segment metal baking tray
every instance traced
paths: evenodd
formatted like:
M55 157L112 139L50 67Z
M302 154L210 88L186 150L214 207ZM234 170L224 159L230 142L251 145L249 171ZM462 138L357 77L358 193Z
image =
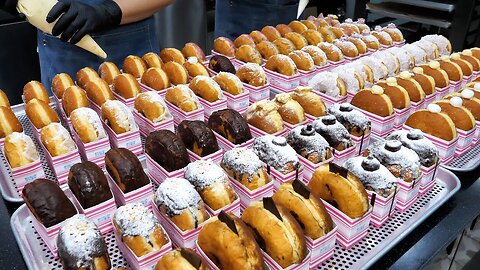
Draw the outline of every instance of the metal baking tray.
M432 190L419 199L410 209L403 213L396 212L394 216L384 225L378 229L371 226L367 237L358 244L348 251L344 250L337 244L334 256L317 269L356 269L367 268L387 252L438 208L454 194L459 190L461 184L457 177L451 172L443 168L439 168L437 172L436 184ZM11 217L11 226L26 264L29 269L62 269L59 259L54 258L33 227L26 205L22 205ZM123 266L128 268L128 265L116 246L113 232L105 235L109 253L113 267L118 267Z
M479 141L467 152L458 157L455 157L452 161L447 164L442 164L440 165L444 167L451 171L456 172L468 172L472 171L476 169L480 166L480 141Z

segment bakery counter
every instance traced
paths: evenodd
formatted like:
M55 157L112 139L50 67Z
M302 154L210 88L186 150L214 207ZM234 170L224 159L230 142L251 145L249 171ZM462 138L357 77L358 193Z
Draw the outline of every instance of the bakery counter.
M480 213L480 204L473 202L478 202L480 198L480 181L476 181L479 177L480 171L480 167L469 173L458 175L462 183L462 188L449 200L439 209L428 218L371 267L371 269L418 269L423 267L429 263L437 254L454 240ZM9 218L19 205L6 202L2 200L0 203L0 223L3 229L0 232L0 263L3 269L26 269L25 265L11 229L10 228Z

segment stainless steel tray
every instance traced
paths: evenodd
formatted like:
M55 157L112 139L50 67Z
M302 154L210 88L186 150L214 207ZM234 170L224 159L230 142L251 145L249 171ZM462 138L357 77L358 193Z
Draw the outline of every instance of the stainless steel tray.
M480 166L480 140L477 144L472 147L469 151L458 157L455 157L452 161L447 164L442 164L440 165L450 170L456 172L467 172L472 171L476 169Z
M370 227L368 236L361 242L348 251L344 250L337 244L334 257L322 265L319 269L354 269L367 268L377 260L408 234L447 200L460 189L460 182L454 174L443 168L439 168L437 172L436 183L435 187L428 193L422 197L407 211L403 213L396 212L393 218L379 229ZM23 205L11 216L11 226L26 263L29 269L62 269L59 260L54 258L33 227L31 219L29 216L27 207ZM106 234L106 240L111 260L114 267L124 266L128 267L128 265L117 248L115 244L113 233Z

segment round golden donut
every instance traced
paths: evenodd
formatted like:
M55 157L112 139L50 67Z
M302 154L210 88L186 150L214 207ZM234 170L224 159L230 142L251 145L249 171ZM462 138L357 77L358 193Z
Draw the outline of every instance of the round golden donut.
M134 98L141 92L139 83L133 75L127 73L123 73L123 74L118 75L114 80L112 87L113 91L119 95L126 99Z
M340 24L340 28L342 28L345 34L349 36L350 36L355 33L360 34L360 30L357 25L350 21L351 22L345 22Z
M345 35L345 33L342 28L333 26L331 26L330 29L334 34L337 39L340 38Z
M285 34L293 31L288 25L284 24L278 24L275 28L278 30L282 37L285 37Z
M14 132L23 132L23 128L22 125L10 107L2 107L4 106L0 107L0 138L4 138ZM33 111L26 115L30 118L31 116L33 120L34 121L31 120L33 124L38 124L43 127L40 121L39 122L39 123L34 122L36 119L37 115L35 115L36 111ZM34 101L33 99L31 102ZM56 116L56 114L53 115Z
M307 20L302 20L301 22L306 26L307 26L308 29L313 30L317 30L318 27L317 26L313 21Z
M104 79L110 86L113 82L114 78L120 74L121 74L120 70L118 68L114 63L110 62L103 62L99 67L98 71L100 78Z
M149 68L153 67L157 67L161 68L163 65L164 64L162 60L159 55L153 52L149 52L142 56L142 59L145 63L148 69Z
M302 52L303 51L309 54L312 58L316 66L322 66L326 64L328 59L326 55L319 47L313 45L309 45L302 48Z
M87 67L80 69L76 74L76 81L77 85L85 89L86 84L92 80L93 80L100 77L99 76L97 72L93 69L89 67Z
M53 122L59 123L60 121L57 114L49 104L41 100L36 99L32 99L26 104L25 109L27 116L35 127L35 128L40 129L48 125ZM6 109L12 111L8 108L0 107L1 110Z
M102 106L105 101L110 100L114 100L113 92L111 91L110 87L106 81L100 78L98 78L86 84L85 90L87 94L87 97L93 102L99 106Z
M31 100L34 99L38 99L43 101L47 103L47 105L50 101L48 94L43 84L37 81L30 81L24 86L23 90L23 94L24 102L27 103Z
M336 40L332 43L339 48L344 56L351 57L357 57L359 54L357 47L351 42L347 40L339 39Z
M366 44L362 39L353 37L348 37L347 40L355 45L357 49L359 54L365 54L368 50L368 48Z
M273 41L274 45L278 48L280 54L288 55L288 54L296 49L295 45L289 39L285 38L278 38L277 40Z
M52 80L52 90L54 94L55 94L57 98L61 99L63 96L64 91L69 87L75 84L69 74L65 73L62 73L55 75Z
M302 34L303 36L307 41L309 45L316 45L324 40L322 36L317 30L309 29L303 33Z
M197 76L191 80L190 85L189 83L189 88L198 96L209 102L215 102L223 97L220 86L216 83L216 81L209 77L203 76Z
M256 44L257 44L263 41L268 41L268 38L261 32L257 30L255 30L251 32L250 35L254 40Z
M297 68L301 70L308 71L315 69L314 61L313 60L311 56L306 52L299 50L295 50L297 51L294 51L288 55L294 62Z
M123 63L123 72L131 74L136 78L141 78L141 77L146 70L147 68L145 63L140 57L132 55L128 55L125 59Z
M8 97L3 90L0 89L0 107L5 107L10 108L10 103Z
M244 92L244 88L242 83L240 79L234 74L226 72L221 72L212 78L218 83L218 84L222 90L229 93L233 95L238 95Z
M337 62L343 59L343 54L341 50L333 44L325 42L322 42L318 44L318 47L323 51L324 51L327 56L328 60L332 61Z
M142 84L144 84L157 91L165 89L169 87L170 86L170 82L168 77L166 73L160 68L156 67L152 67L147 70L143 75L141 80Z
M184 67L185 67L190 77L194 77L202 75L203 76L210 76L208 71L204 65L202 64L198 58L193 56L194 57L188 57L186 62L184 63Z
M301 34L302 33L309 29L308 28L306 25L299 21L295 20L293 21L291 21L288 25L293 31Z
M236 48L239 48L243 45L249 45L253 47L255 47L255 42L252 37L247 34L243 34L239 36L234 40L234 44Z
M318 30L321 35L322 35L323 39L323 41L327 42L331 42L330 43L337 38L330 28L331 27L320 27Z
M262 57L260 53L253 47L249 45L242 45L236 50L235 57L238 60L243 62L250 63L262 64Z
M267 40L266 41L262 41L256 45L256 49L258 50L261 55L263 59L267 59L271 56L274 55L279 54L279 51L275 44Z
M296 74L297 72L297 68L293 60L289 57L285 55L279 54L277 55L271 56L267 61L265 65L265 68L278 73L288 76L292 76Z
M183 54L185 58L192 57L196 57L201 61L203 62L206 61L206 57L204 52L196 43L190 42L188 43L186 43L182 49L182 54Z
M275 27L271 26L264 26L261 31L268 39L268 40L273 42L274 41L277 39L282 37L278 30Z
M75 109L83 107L87 107L89 106L87 96L84 90L84 89L81 88L75 85L68 87L64 92L64 94L62 98L62 106L64 111L68 118L70 115Z
M163 69L167 75L171 84L175 85L182 84L186 84L188 80L188 73L186 69L180 64L176 62L171 61L166 63L165 62Z
M160 51L160 57L164 63L170 62L171 61L176 62L180 64L184 64L185 60L185 58L180 50L179 50L175 48L165 48Z
M296 32L285 33L285 38L289 39L295 46L296 49L299 50L309 44L305 37L300 34Z
M163 255L157 263L154 270L170 270L174 269L189 270L211 270L207 263L193 250L188 248L177 248Z
M236 75L241 81L250 85L257 87L263 86L267 84L267 80L266 75L264 71L260 65L253 63L247 63L238 68Z
M235 55L235 46L233 42L229 39L225 37L219 37L214 40L213 46L213 50L218 53L224 55L228 57L234 57Z

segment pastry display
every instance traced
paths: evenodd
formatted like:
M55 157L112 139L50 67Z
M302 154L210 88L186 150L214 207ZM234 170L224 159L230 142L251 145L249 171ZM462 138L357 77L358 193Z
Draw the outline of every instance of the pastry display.
M25 103L27 103L31 100L33 99L37 99L43 101L48 104L50 101L48 94L43 84L37 81L31 81L25 85L23 89L23 98Z
M328 114L334 115L339 123L341 123L347 130L350 135L358 137L369 134L371 130L371 123L368 117L360 111L355 109L351 104L347 103L343 103L339 104L334 104L328 108Z
M87 92L87 97L94 103L100 107L108 100L114 100L113 92L111 91L110 87L106 81L100 78L96 78L90 82L88 82L85 88L86 94Z
M149 120L154 123L159 123L171 117L171 116L166 106L162 97L158 93L151 91L145 92L138 95L135 100L134 106L135 110Z
M168 75L161 68L157 67L152 67L145 71L141 79L141 83L153 89L158 91L161 90L168 88L170 85L170 81Z
M190 112L199 109L199 103L197 100L195 95L191 89L186 85L178 85L174 87L167 90L165 97L166 100L182 110L186 112Z
M336 46L330 43L326 42L321 42L317 45L327 56L328 60L335 62L341 61L343 58L343 54L341 50Z
M333 156L333 152L328 143L320 134L316 132L313 126L309 124L304 126L299 126L290 131L287 135L287 143L300 155L311 162L316 164L324 161L329 159Z
M383 197L387 197L395 192L397 179L393 174L374 157L372 156L364 157L361 156L357 157L350 158L345 161L344 166L349 172L356 176L358 180L362 183L366 190L372 191Z
M89 161L75 164L70 168L68 176L68 187L84 210L100 204L112 198L112 193L109 187L107 179L104 173L100 167L94 163Z
M206 262L193 250L188 248L178 248L170 251L160 258L155 267L155 270L210 270L210 268Z
M166 63L170 62L172 61L180 64L183 65L185 61L185 58L181 51L175 48L165 48L161 50L159 55L163 62Z
M153 52L149 52L142 56L142 59L145 63L148 69L149 68L155 67L158 68L162 68L164 64L163 60L161 59L159 55Z
M263 59L268 59L270 56L274 55L279 54L279 51L276 45L271 42L267 40L266 40L259 42L256 46L256 48L261 55Z
M45 147L52 157L54 157L70 153L76 150L77 146L71 137L68 131L59 123L51 123L41 129L40 134L40 138L42 143Z
M188 57L197 57L201 62L206 61L206 58L204 53L202 49L196 44L192 42L188 42L190 43L186 43L182 49L182 53L184 56L184 57L188 59Z
M173 61L171 61L164 64L163 69L167 75L171 84L176 85L182 84L186 84L188 80L188 73L186 69L183 65Z
M318 118L312 122L312 124L316 131L318 133L328 142L330 146L339 151L344 150L353 146L353 142L348 131L341 123L337 121L335 115L326 115Z
M372 155L374 157L391 172L394 176L407 182L411 182L417 180L421 174L420 169L420 163L419 156L412 150L403 146L401 141L395 140L387 140L389 141L380 140L370 145L364 153L364 156Z
M291 52L288 56L293 60L297 68L304 71L310 71L314 69L315 69L315 67L313 59L310 55L309 53L300 50L296 50L296 51Z
M58 255L64 269L89 269L106 270L111 269L111 264L106 243L100 231L93 221L89 220L84 214L79 214L65 220L64 223L60 229L57 240Z
M275 40L274 39L273 43L278 49L279 53L284 55L288 55L291 52L297 49L294 43L288 39L286 38L279 38Z
M390 99L394 108L397 109L401 109L408 108L411 104L408 92L401 86L397 83L397 81L395 77L390 77L385 80L386 81L381 81L376 84L384 89L384 94L388 96Z
M267 61L265 65L265 68L283 75L288 76L292 76L296 74L297 74L297 68L294 61L289 57L285 55L278 54L270 57Z
M208 126L214 131L234 144L241 144L246 142L252 138L249 127L247 123L243 117L236 111L231 109L226 109L213 112L208 121Z
M359 54L357 47L351 42L347 39L340 38L342 39L337 39L333 41L333 44L339 48L344 56L349 57L357 57Z
M64 91L69 87L75 85L75 84L69 74L65 73L62 73L55 75L52 80L52 90L55 95L60 100L63 96Z
M87 83L94 80L98 78L100 78L97 72L93 69L89 67L85 67L76 72L76 81L77 85L84 89L86 88Z
M37 179L25 185L22 191L22 196L29 210L37 220L47 228L60 223L77 214L77 211L73 204L67 197L60 187L53 181L46 179Z
M414 44L407 44L401 47L405 50L415 59L415 64L418 65L427 63L428 59L427 58L427 54L423 49L418 46Z
M355 33L359 34L360 33L360 29L358 27L353 21L353 20L349 18L344 21L344 22L340 24L340 28L342 28L346 35L349 36L350 36Z
M317 117L321 116L325 114L326 107L320 96L312 92L314 90L310 87L306 87L300 86L295 89L295 91L291 93L291 98L299 103L307 114Z
M369 56L365 56L360 59L361 63L369 67L373 73L373 77L374 81L378 81L387 77L389 71L384 63L380 60L376 58Z
M218 165L209 160L198 160L186 166L185 175L185 179L189 181L193 185L204 201L209 207L215 211L231 204L237 199L237 195L232 188L229 182L228 177L224 170Z
M431 35L427 35L421 38L421 40L426 40L431 42L437 45L440 54L443 55L449 55L452 51L452 47L450 42L448 39L441 35L437 35L433 34Z
M29 136L18 132L14 132L5 137L3 152L11 168L16 168L28 165L40 159L39 154L33 141Z
M338 75L339 79L343 81L345 85L346 91L353 94L357 92L365 87L365 81L364 79L356 69L351 65L342 65L331 70L331 72L332 72Z
M51 122L55 121L59 122L58 118L55 113L45 109L41 105L33 105L37 102L42 102L37 100L34 100L29 103L31 105L26 107L27 115L31 120L35 127L41 128ZM4 138L10 134L14 132L23 132L23 128L22 125L12 110L8 107L0 106L0 138ZM37 115L37 112L48 112L44 117Z
M143 74L147 69L147 67L144 61L140 57L132 55L128 55L124 60L123 65L123 72L128 73L132 75L136 78L141 78Z
M126 73L118 75L114 80L112 86L112 90L119 95L125 99L129 99L135 97L141 92L139 83L133 75Z
M248 45L254 47L255 47L255 42L253 38L250 35L246 34L241 34L241 35L237 37L234 41L234 44L237 49L241 47L243 45Z
M284 39L285 38L291 41L294 45L297 51L301 49L309 44L306 38L301 34L297 32L289 32L284 35Z
M251 63L262 64L262 55L256 50L255 46L247 45L242 45L236 50L235 54L235 58L240 61L248 63Z
M71 123L73 128L78 135L82 142L86 144L92 142L108 137L107 136L106 132L98 115L94 110L85 107L81 107L73 111L70 116Z
M256 44L257 44L263 41L267 41L269 40L261 31L255 30L249 34L254 40Z
M233 42L228 38L224 37L219 37L214 40L213 46L213 50L218 53L228 57L234 57L235 55L235 46Z
M412 78L416 81L421 85L422 89L425 93L426 96L429 96L435 93L435 81L433 77L426 74L424 74L423 69L420 67L416 67L412 69L413 73Z
M250 190L255 190L265 185L271 181L264 167L264 163L259 158L252 149L242 148L234 148L224 153L221 166L230 177L239 182L245 187Z
M62 99L62 106L65 113L68 118L75 109L83 107L87 107L89 106L87 96L85 91L81 88L77 86L73 85L73 86L68 87L64 92Z
M133 115L130 109L126 105L119 101L115 100L107 100L102 106L102 119L107 125L111 127L113 131L117 134L121 134L127 132L132 131L137 129L137 126L134 120Z
M443 112L449 116L455 125L456 128L465 131L469 131L475 128L476 124L475 122L475 118L472 114L470 110L463 106L463 100L459 97L453 97L448 100L443 100L435 101L433 104L440 106L442 112Z
M198 96L209 102L215 102L221 99L224 99L222 91L220 87L216 82L216 81L211 78L207 76L197 76L192 79L188 87Z
M318 43L323 42L323 36L316 30L312 29L308 29L308 30L302 33L302 35L307 41L309 45L316 46Z
M155 204L161 212L167 216L180 230L185 231L194 229L209 218L209 216L206 211L204 203L192 184L184 178L168 178L160 184L153 198Z
M393 132L385 138L388 140L397 140L401 142L403 146L412 150L416 152L419 157L421 165L427 167L431 167L439 162L439 151L432 142L424 136L423 132L417 129L410 130L398 130Z
M209 68L214 71L218 73L221 72L226 72L235 74L236 73L236 69L235 68L231 62L227 57L220 55L213 55L209 62Z
M254 236L252 229L239 218L231 213L226 213L222 211L217 217L213 217L201 230L198 237L198 244L201 249L219 269L240 270L244 269L259 270L264 269L264 263L261 251ZM228 246L230 248L224 248Z
M321 166L315 171L308 185L312 193L334 206L352 219L358 218L364 215L369 210L369 204L367 194L362 184L354 174L346 169L334 163L329 163Z
M219 150L217 140L211 129L209 128L205 122L197 120L193 121L185 120L178 125L176 130L176 134L184 143L186 148L190 150L199 156L202 157L212 154Z
M172 132L168 130L160 130L152 132L147 136L145 143L145 151L150 157L167 171L170 172L178 170L183 168L187 166L190 161L188 154L187 149L183 141Z
M201 63L197 57L190 57L185 61L184 65L190 77L202 76L206 76L209 77L209 73L205 66Z
M292 98L290 94L286 93L280 93L276 95L274 100L278 106L278 111L284 121L290 124L298 124L306 120L303 108L299 103Z
M389 97L384 94L384 90L379 86L374 85L371 89L365 89L359 92L352 98L351 103L354 106L361 109L372 113L382 117L386 117L392 115L394 112L393 105Z
M119 75L121 74L121 73L117 66L112 62L104 62L99 66L98 71L98 73L100 77L104 80L110 85L112 84L114 79Z
M261 248L276 262L282 267L286 268L292 265L302 262L308 253L302 228L290 213L288 209L280 205L276 205L271 197L267 197L255 202L246 208L242 215L242 219L247 225L253 229L254 235Z
M220 87L222 91L229 93L233 95L238 95L244 92L245 90L242 83L239 78L235 75L231 73L225 72L221 72L214 76L213 79Z
M418 81L414 79L414 74L407 71L402 71L396 78L397 84L401 87L407 91L409 98L411 102L420 102L425 99L425 93L421 85Z
M266 164L272 167L283 174L287 174L298 169L300 165L296 152L287 142L286 137L276 137L272 135L266 135L255 139L253 145L253 149L257 156Z
M127 204L118 208L112 219L113 224L117 234L121 237L122 242L138 257L141 257L150 253L160 250L163 246L169 242L168 236L159 222L148 208L139 203Z
M111 148L105 155L105 160L106 168L110 176L118 186L123 193L127 193L135 190L139 188L150 184L150 180L145 173L141 164L137 156L129 150L124 148Z
M273 42L273 41L282 37L278 30L275 27L271 26L266 26L261 29L261 33L265 35L268 39L268 40Z
M314 65L319 66L323 66L327 64L327 61L328 59L324 51L322 51L319 47L310 45L302 48L301 51L303 51L309 54L311 57L314 63Z
M313 90L327 95L335 98L342 97L347 95L347 89L344 81L340 78L338 74L333 72L327 71L317 73L314 77L308 81L308 86L313 88Z
M278 111L279 106L275 102L268 100L262 100L257 102L256 102L249 106L245 114L245 118L249 124L267 133L272 134L281 131L285 128L280 114Z
M454 122L452 120L445 112L442 112L442 108L436 104L429 104L426 109L416 111L408 117L405 123L409 127L421 130L423 132L447 141L451 141L457 137L457 134Z

